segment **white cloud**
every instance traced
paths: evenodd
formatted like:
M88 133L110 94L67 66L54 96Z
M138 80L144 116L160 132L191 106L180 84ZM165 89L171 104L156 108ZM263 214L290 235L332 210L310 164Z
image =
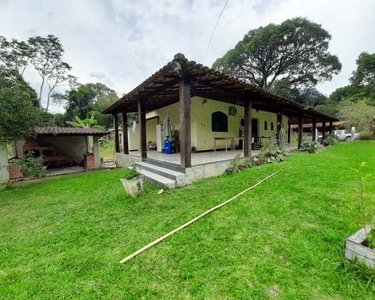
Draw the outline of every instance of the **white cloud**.
M66 50L65 60L73 66L73 71L82 83L101 81L121 94L129 91L173 58L173 55L179 52L184 53L189 59L201 62L213 27L226 0L134 1L109 0L95 1L86 0L74 1L24 1L20 0L0 1L0 22L1 34L9 38L26 39L32 35L42 35L53 34L59 37ZM230 0L219 24L204 64L210 65L238 42L248 30L266 25L271 22L279 23L288 18L302 16L320 24L332 34L330 49L332 53L338 55L343 65L342 72L330 82L317 87L327 95L336 88L347 84L352 71L355 67L355 60L362 51L375 52L375 27L373 23L373 16L375 12L375 1L369 0L345 1L334 0L330 1L324 0L304 1L300 0L262 1ZM39 79L37 75L29 73L28 80L37 89Z

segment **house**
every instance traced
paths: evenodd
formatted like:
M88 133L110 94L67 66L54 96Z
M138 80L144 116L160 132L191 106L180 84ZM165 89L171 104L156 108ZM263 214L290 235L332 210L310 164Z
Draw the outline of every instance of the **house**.
M230 165L230 161L238 154L242 157L247 158L254 154L259 146L266 143L290 143L291 124L296 124L301 129L304 123L312 123L315 128L317 122L329 123L329 130L332 130L332 124L336 119L315 110L271 93L192 61L187 60L182 54L177 54L173 60L147 79L137 87L106 109L104 113L113 115L116 153L116 161L118 165L125 166L136 164L147 179L170 187L181 186L202 178L219 175ZM166 122L173 124L170 134L174 136L177 153L171 154L161 153L165 133L160 133L162 125ZM128 128L127 113L139 112L139 124L135 126L135 130ZM122 148L120 144L118 125L118 114L122 114L123 123ZM159 152L148 148L149 143L156 144ZM302 130L298 131L298 147L302 140ZM326 125L321 131L326 134Z

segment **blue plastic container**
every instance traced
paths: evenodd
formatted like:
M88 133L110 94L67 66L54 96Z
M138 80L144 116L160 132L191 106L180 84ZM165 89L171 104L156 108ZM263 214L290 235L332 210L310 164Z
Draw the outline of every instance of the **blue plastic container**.
M172 149L171 145L172 146L170 141L169 140L165 140L164 145L164 153L167 154L172 154Z

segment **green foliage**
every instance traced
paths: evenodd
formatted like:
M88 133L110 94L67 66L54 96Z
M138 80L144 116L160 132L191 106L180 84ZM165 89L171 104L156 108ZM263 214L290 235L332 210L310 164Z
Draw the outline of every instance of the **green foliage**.
M283 161L289 156L289 151L284 148L284 147L276 145L267 145L261 149L258 155L258 158L261 163L261 164L266 163L271 163Z
M358 214L358 218L359 222L363 228L370 224L373 220L374 215L375 211L373 203L369 201L366 191L365 187L367 182L371 177L371 173L367 173L365 170L367 166L367 162L362 162L358 168L352 168L356 175L358 184L357 197L353 202L349 204L349 208L354 205L354 208L357 208Z
M325 138L325 139L322 140L321 143L323 146L327 146L334 145L338 143L338 139L336 135L334 134L327 134Z
M140 176L140 173L138 172L133 168L130 169L128 168L127 172L126 172L124 177L123 178L127 180L131 180L136 178Z
M0 294L3 299L31 298L40 299L198 299L375 299L375 287L372 280L359 279L360 274L347 269L343 262L343 242L356 225L351 218L353 212L342 210L345 199L352 199L357 196L348 186L350 179L349 169L356 166L366 157L374 157L375 142L340 143L317 156L296 152L282 164L282 172L225 206L142 254L125 265L117 263L124 257L205 211L225 201L281 168L280 164L267 164L236 175L205 179L183 188L167 190L159 195L160 187L145 182L145 191L136 201L126 195L120 181L127 170L121 169L96 171L64 176L43 181L16 184L9 190L0 190L1 215L0 220L1 259ZM369 198L375 199L375 186L368 184ZM375 173L375 164L369 164L366 172ZM266 292L276 290L279 296L269 297Z
M338 115L340 119L346 122L345 125L349 128L353 126L357 128L355 129L360 132L363 131L371 132L375 132L375 106L369 105L367 101L364 99L357 102L356 103L347 99L341 103L339 107L339 111Z
M40 121L40 112L38 108L33 105L33 100L36 93L22 80L20 80L20 75L15 71L6 70L0 67L0 141L5 142L11 142L21 138L34 135L34 130Z
M367 240L369 244L369 248L370 247L375 249L375 229L373 228L372 228L369 233L367 237Z
M15 164L20 165L22 171L25 176L31 178L40 178L45 177L47 172L45 167L43 163L43 158L41 157L33 157L31 153L28 153L30 154L25 155L19 159L11 161L10 164Z
M339 110L338 105L337 103L329 99L326 99L328 100L324 103L316 106L315 109L320 112L331 116L337 117L337 115Z
M356 86L368 86L372 88L375 92L375 53L371 54L370 54L366 52L362 52L359 56L356 62L357 64L357 68L353 73L353 75L350 80L351 80L352 84Z
M103 129L103 126L98 125L98 121L95 118L95 117L94 113L91 113L89 118L83 119L81 119L77 116L75 116L75 121L67 121L68 124L74 126L72 127L85 128L92 128Z
M303 139L300 146L299 151L306 152L313 154L321 151L323 147L321 143L317 141L313 141L309 139Z
M91 111L95 111L95 115L101 114L101 111L97 111L103 108L107 104L112 103L117 100L117 96L116 92L105 85L100 83L90 83L88 84L80 85L75 89L70 90L66 93L65 97L68 102L66 108L68 116L72 119L77 115L80 119L84 119L88 118ZM109 126L109 119L107 116L103 122L104 123L98 123L104 127ZM95 106L96 102L98 104Z
M359 139L364 141L369 140L375 139L374 134L371 132L364 131L360 132L360 134Z
M318 24L310 21L304 18L294 18L285 21L279 25L272 24L256 29L250 30L240 42L234 48L230 50L221 58L217 59L213 66L216 69L228 73L262 88L267 88L273 85L276 81L280 80L285 81L291 84L291 88L309 88L314 86L319 82L331 80L333 74L338 74L341 69L341 65L337 56L331 55L328 51L328 47L331 37L329 33Z

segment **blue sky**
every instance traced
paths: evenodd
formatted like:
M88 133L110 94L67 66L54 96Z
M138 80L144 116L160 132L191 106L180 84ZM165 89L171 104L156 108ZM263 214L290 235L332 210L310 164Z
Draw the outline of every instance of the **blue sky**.
M26 39L31 36L53 34L59 37L65 48L65 59L73 68L72 73L79 77L80 83L95 82L103 82L117 91L119 95L132 89L173 58L176 53L182 52L190 59L211 66L213 62L236 44L248 30L272 23L279 23L289 18L302 16L320 24L332 34L332 40L330 46L331 53L338 55L343 65L342 72L330 82L319 85L318 89L327 95L338 87L346 85L355 65L355 60L362 51L375 53L375 0L344 1L332 0L265 0L230 0L218 26L205 61L202 61L212 30L226 0L162 0L158 1L146 0L131 1L117 0L62 0L58 1L36 0L0 0L0 34L8 38ZM36 89L39 84L38 75L30 70L26 74L26 78ZM59 108L55 105L52 110L57 112Z

